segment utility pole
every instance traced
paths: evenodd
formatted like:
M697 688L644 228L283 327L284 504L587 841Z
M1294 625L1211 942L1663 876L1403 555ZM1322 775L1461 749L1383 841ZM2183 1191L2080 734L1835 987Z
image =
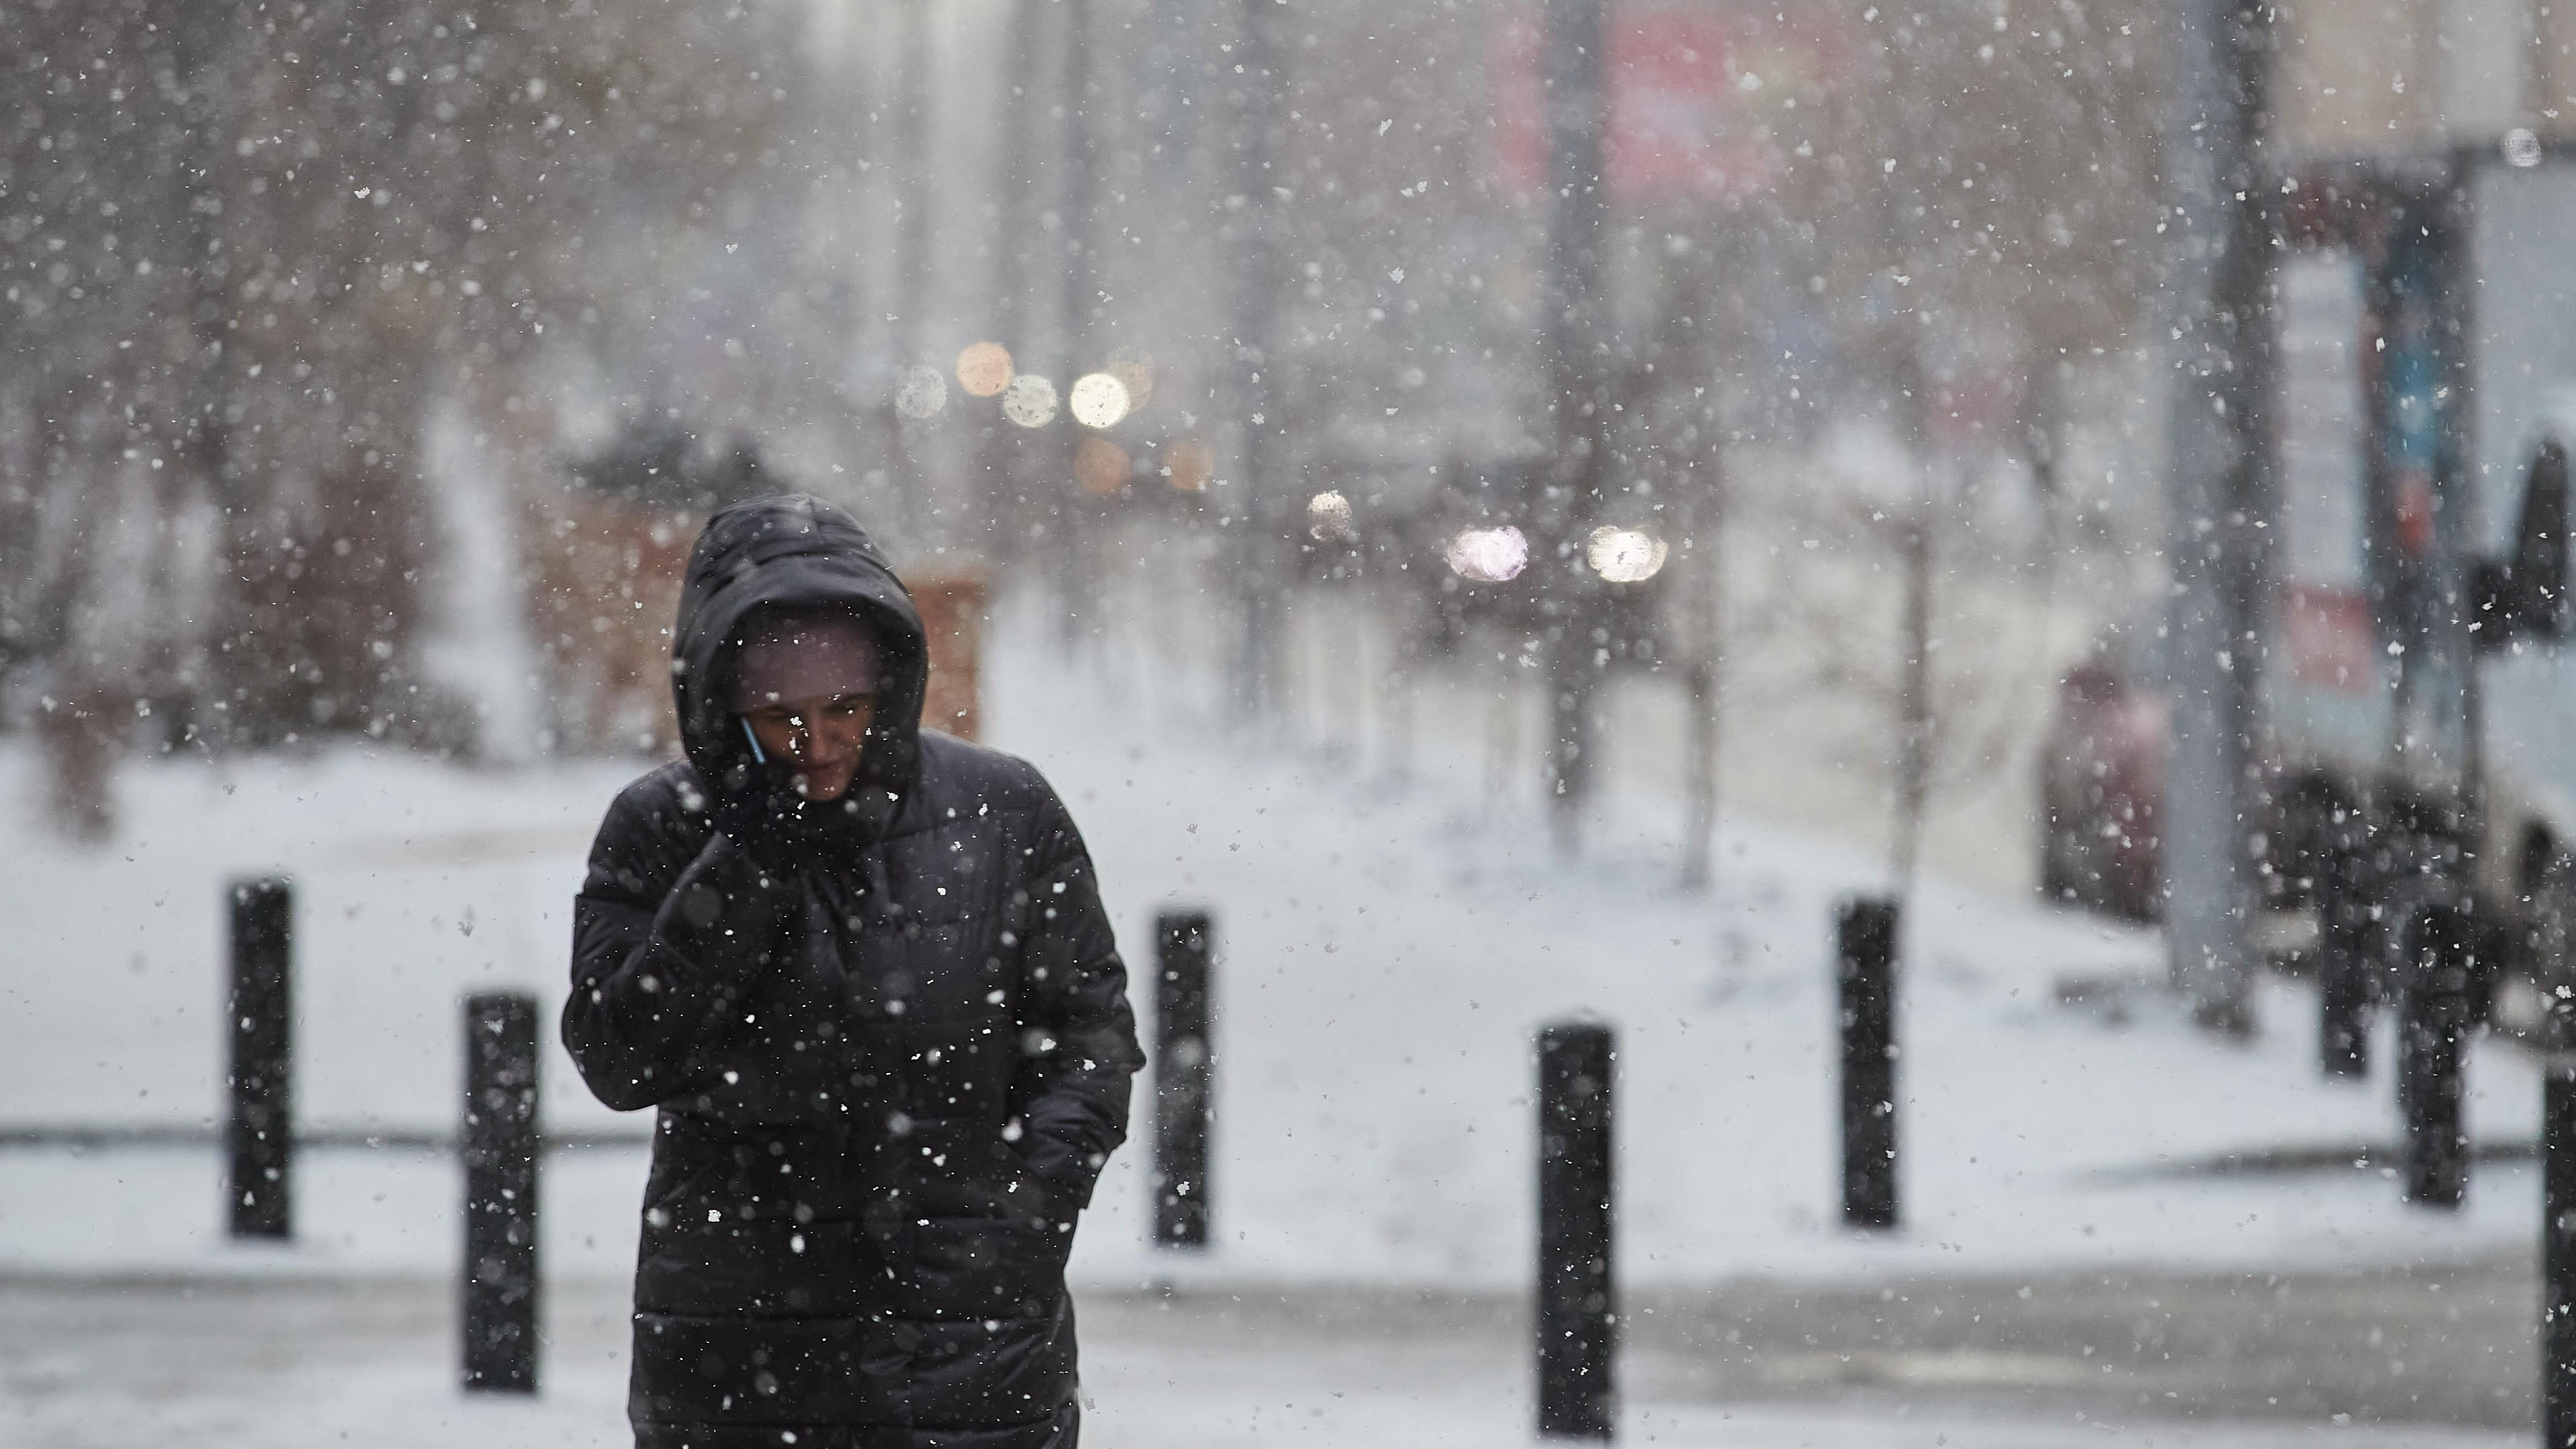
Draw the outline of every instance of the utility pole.
M875 349L878 325L872 271L866 257L874 248L867 221L877 204L873 170L880 134L868 100L875 80L872 48L857 37L871 33L858 0L848 0L844 29L830 63L842 92L842 123L834 138L845 146L849 177L836 206L842 254L834 268L835 325L844 329L844 352L833 372L832 391L846 403L842 425L847 428L846 444L859 476L844 486L862 489L870 465L887 464L892 448L880 432L879 402ZM841 501L853 502L855 495L844 494Z
M1091 107L1090 0L1062 0L1064 31L1062 98L1066 167L1060 214L1063 231L1062 351L1058 395L1069 402L1073 380L1080 374L1092 339L1097 296L1094 213L1096 184ZM1063 643L1071 647L1096 628L1097 590L1088 517L1090 504L1076 482L1075 458L1085 433L1067 408L1059 415L1060 444L1050 476L1039 481L1055 519Z
M1713 886L1715 832L1718 827L1725 657L1723 545L1727 527L1727 461L1712 409L1702 408L1702 419L1686 433L1696 441L1692 461L1701 475L1683 503L1693 554L1681 560L1693 642L1685 681L1690 713L1685 732L1685 836L1679 882L1682 889L1698 893Z
M2266 486L2261 429L2266 294L2269 283L2269 213L2256 156L2269 54L2269 9L2264 0L2178 0L2173 108L2166 140L2173 254L2166 277L2175 343L2171 425L2172 752L2165 784L2160 833L2173 978L2203 1025L2236 1035L2252 1031L2250 913L2253 904L2246 807L2251 802L2256 652L2250 648L2262 568L2259 535Z
M174 82L183 89L176 109L188 122L189 139L184 153L191 301L190 330L197 349L191 380L187 447L207 494L229 515L238 513L240 501L233 496L228 416L230 362L225 355L230 315L229 261L220 220L224 209L213 144L217 53L240 18L223 16L221 7L211 7L172 26Z
M1585 566L1584 539L1595 519L1608 461L1599 287L1606 202L1602 172L1604 0L1545 0L1540 65L1549 149L1547 343L1554 444L1534 519L1542 604L1548 631L1549 747L1547 777L1552 822L1560 851L1575 851L1597 768L1596 695L1605 653L1595 634L1601 611L1600 586Z
M1688 715L1683 733L1684 839L1678 885L1694 894L1713 886L1715 833L1718 826L1726 630L1722 544L1728 525L1727 437L1722 424L1718 380L1694 317L1684 310L1685 299L1707 299L1716 296L1716 269L1703 261L1671 275L1662 332L1653 350L1663 386L1675 390L1705 377L1706 385L1692 386L1687 411L1665 448L1678 498L1673 516L1683 529L1682 547L1675 558L1684 626L1678 633L1684 653Z
M910 368L923 363L923 317L930 290L930 210L932 193L928 114L931 92L930 0L894 0L901 37L901 70L894 148L899 156L897 262L900 285L883 412L897 476L894 481L914 547L921 546L919 530L932 511L928 506L929 470L922 466L923 428L920 422L906 417L894 402Z
M1234 254L1234 382L1240 439L1239 505L1230 510L1237 531L1235 581L1239 627L1233 692L1240 719L1249 724L1269 711L1277 693L1280 618L1277 555L1282 509L1271 480L1271 441L1281 428L1272 387L1277 285L1277 247L1273 227L1276 93L1280 86L1272 15L1286 0L1244 0L1237 96L1235 189L1241 205L1229 224Z
M236 637L246 637L254 620L234 562L253 555L260 524L250 493L242 446L233 433L235 386L232 256L225 229L225 178L219 174L223 61L251 30L247 6L203 1L165 10L170 82L177 91L162 98L186 137L181 152L189 336L194 344L182 395L187 409L180 439L185 464L163 483L162 517L180 517L180 492L191 489L220 512L219 565L207 572L213 595L207 622L192 629L182 667L193 665L199 680L181 707L202 731L220 741L233 722L206 709L208 699L219 702L234 666L223 662Z
M1042 210L1029 157L1034 154L1040 43L1038 31L1046 0L1013 0L999 177L1000 192L989 295L992 302L993 340L1009 351L1016 365L1035 359L1028 331L1031 261L1030 240L1040 227ZM1019 428L985 410L979 444L978 470L982 491L982 524L997 556L1005 562L1019 557L1025 546L1027 480L1022 476Z
M897 248L902 290L893 341L893 363L898 372L921 362L922 318L929 281L929 213L932 193L928 135L932 57L928 0L896 0L897 19L901 30L901 86L896 122L895 148L901 165Z
M1896 519L1893 528L1901 570L1900 651L1896 696L1898 744L1890 875L1896 901L1910 902L1931 793L1935 738L1932 617L1935 501L1926 488L1914 514Z

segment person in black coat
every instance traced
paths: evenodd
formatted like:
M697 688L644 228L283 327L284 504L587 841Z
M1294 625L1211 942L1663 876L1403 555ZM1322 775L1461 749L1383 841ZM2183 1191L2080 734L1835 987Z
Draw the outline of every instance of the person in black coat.
M636 1280L629 1410L638 1449L1074 1449L1079 1434L1074 1321L1062 1274L1076 1219L1125 1130L1131 1077L1141 1064L1122 966L1081 836L1044 778L1020 759L918 728L928 664L921 622L905 590L855 521L821 500L790 494L733 505L712 518L691 554L673 639L674 682L685 757L628 785L606 812L579 897L563 1039L590 1090L612 1109L658 1109Z

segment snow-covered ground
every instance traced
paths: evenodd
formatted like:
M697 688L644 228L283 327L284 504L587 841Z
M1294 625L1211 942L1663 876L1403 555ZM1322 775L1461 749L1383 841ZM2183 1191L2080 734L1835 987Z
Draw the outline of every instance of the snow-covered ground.
M1903 1231L1862 1237L1837 1225L1829 911L1875 872L1851 850L1743 818L1721 828L1719 890L1698 898L1670 890L1670 801L1615 800L1579 864L1558 861L1537 818L1481 803L1478 760L1418 751L1410 789L1390 793L1342 757L1241 747L1171 690L1101 681L1015 631L992 662L994 738L1045 767L1087 831L1141 987L1157 908L1204 905L1217 917L1216 1244L1185 1262L1143 1245L1143 1145L1115 1158L1076 1256L1082 1282L1409 1282L1493 1289L1526 1281L1532 1244L1532 1035L1543 1021L1590 1012L1619 1030L1620 1261L1631 1283L2070 1270L2090 1266L2329 1267L2440 1259L2534 1240L2537 1179L2527 1168L2482 1169L2457 1215L2410 1210L2379 1171L2224 1177L2167 1170L2229 1153L2390 1141L2387 1075L2359 1087L2317 1077L2309 994L2267 987L2259 1039L2231 1047L2194 1032L2153 992L2059 1005L2061 978L2151 979L2159 954L2150 937L1927 878L1907 927L1902 1004ZM74 849L39 831L32 759L1 746L0 1130L64 1124L212 1129L220 1105L223 881L275 869L298 881L296 1107L307 1131L425 1133L449 1127L460 1091L459 999L470 990L518 984L560 1000L569 900L596 815L633 766L605 762L483 771L349 749L310 758L136 764L119 779L124 828L110 847ZM447 1271L458 1246L456 1168L425 1147L312 1149L300 1160L297 1247L249 1251L223 1242L215 1149L182 1144L98 1151L19 1146L0 1151L0 1268L242 1272ZM550 1272L612 1279L628 1268L641 1148L611 1145L551 1156L544 1194ZM2482 1140L2531 1136L2537 1074L2520 1055L2482 1043L2471 1052L2471 1129ZM565 1133L641 1133L588 1101L559 1053L548 1058L547 1122Z

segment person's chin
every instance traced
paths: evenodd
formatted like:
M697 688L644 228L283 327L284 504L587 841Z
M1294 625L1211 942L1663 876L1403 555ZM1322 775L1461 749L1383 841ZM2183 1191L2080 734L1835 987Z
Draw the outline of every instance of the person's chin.
M853 776L845 775L829 781L820 782L800 777L798 783L798 792L813 803L823 803L843 798L853 781Z

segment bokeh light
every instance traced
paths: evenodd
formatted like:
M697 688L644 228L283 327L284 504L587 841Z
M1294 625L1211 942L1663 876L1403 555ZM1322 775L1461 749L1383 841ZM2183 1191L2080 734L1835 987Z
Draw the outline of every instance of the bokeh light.
M965 392L974 397L991 397L1001 393L1013 378L1013 360L1008 350L999 343L986 341L974 343L961 350L956 360L955 371L958 383Z
M1095 496L1113 496L1127 491L1133 463L1126 451L1106 438L1090 437L1084 439L1077 448L1074 460L1074 470L1077 483L1085 493Z
M1172 489L1187 493L1201 493L1205 491L1213 475L1213 455L1206 445L1195 440L1184 439L1173 443L1164 450L1161 472Z
M1350 540L1355 534L1352 506L1346 496L1338 490L1327 490L1316 494L1310 499L1307 510L1310 536L1319 541L1333 542Z
M1094 372L1079 377L1071 387L1068 405L1074 419L1085 427L1104 429L1114 426L1130 412L1130 397L1124 384L1108 372Z
M895 400L896 409L905 416L916 419L927 419L944 410L947 400L946 380L940 372L932 367L915 365L904 372Z
M1153 369L1150 357L1141 348L1121 347L1110 352L1106 371L1120 382L1128 393L1128 409L1130 413L1141 411L1147 404L1153 385Z
M1019 427L1034 428L1044 426L1055 417L1058 402L1055 388L1050 380L1038 374L1022 373L1011 378L1002 393L1001 406L1005 418Z
M1587 539L1586 564L1605 581L1616 584L1643 582L1655 576L1667 561L1668 547L1665 541L1642 529L1617 526L1603 526L1594 530Z
M1463 529L1449 543L1444 553L1449 567L1461 577L1478 582L1505 582L1517 577L1526 567L1530 556L1527 537L1514 526Z

